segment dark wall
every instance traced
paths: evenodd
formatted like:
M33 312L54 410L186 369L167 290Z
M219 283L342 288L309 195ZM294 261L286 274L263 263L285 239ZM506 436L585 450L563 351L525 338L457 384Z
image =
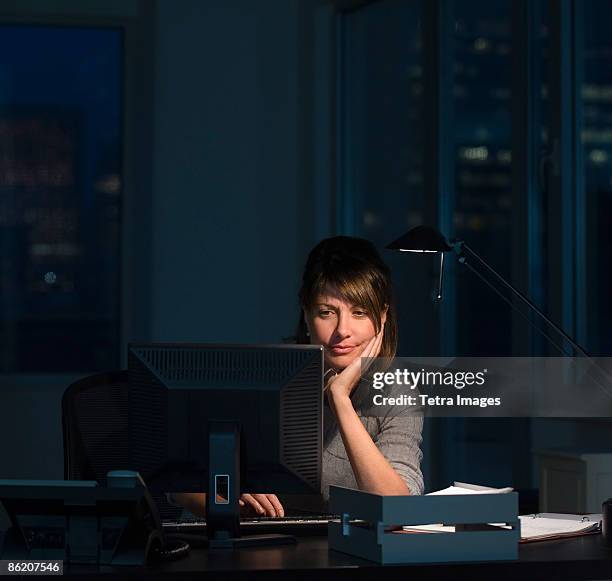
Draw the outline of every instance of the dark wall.
M182 1L180 12L172 2L158 2L155 122L155 156L153 201L152 335L155 340L274 342L291 333L296 319L296 292L304 254L313 241L312 195L302 173L312 157L300 118L309 112L301 91L309 84L300 77L308 74L300 58L301 29L312 25L299 14L303 4L281 0L216 2Z

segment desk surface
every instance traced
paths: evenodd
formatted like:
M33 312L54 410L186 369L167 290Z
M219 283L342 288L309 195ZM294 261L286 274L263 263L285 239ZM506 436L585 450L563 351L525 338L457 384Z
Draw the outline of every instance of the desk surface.
M82 567L66 570L65 574L80 576L84 573L111 574L114 578L155 577L233 580L238 579L289 579L296 581L303 579L344 579L351 580L370 579L379 573L380 565L333 551L329 551L326 537L303 537L293 546L251 548L234 551L210 551L195 548L185 559L148 568L104 568L100 571ZM575 538L520 545L518 560L512 561L442 564L393 565L384 567L384 581L395 579L437 579L464 576L473 579L508 579L535 578L558 579L612 579L612 549L602 548L600 534Z

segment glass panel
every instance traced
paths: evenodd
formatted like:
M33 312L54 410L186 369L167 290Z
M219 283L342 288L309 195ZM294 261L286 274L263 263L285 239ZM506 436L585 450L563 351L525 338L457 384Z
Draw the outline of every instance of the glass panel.
M609 21L612 16L612 3L599 0L587 0L582 5L584 12L584 36L582 102L582 126L583 166L577 170L583 171L586 202L586 214L587 298L587 316L588 349L594 353L608 356L612 354L612 272L610 268L612 261L612 39L609 28Z
M511 2L507 0L490 1L473 0L454 3L456 25L454 63L454 132L456 165L455 180L456 204L454 218L455 236L465 241L496 270L509 280L511 275L512 223L511 160ZM457 344L459 353L472 356L511 354L511 311L483 282L465 269L457 267Z
M13 26L0 26L0 245L0 372L66 372L110 369L118 365L119 331L119 240L121 185L121 84L122 58L121 31L113 29Z
M364 237L374 242L380 249L412 227L423 223L424 198L423 187L423 107L422 96L421 3L398 0L383 0L344 15L342 29L340 120L340 136L339 232ZM400 331L400 353L423 354L422 329L431 323L424 314L434 308L428 289L415 287L414 281L429 280L424 276L414 276L415 269L423 269L425 261L420 257L413 261L403 253L383 251L383 257L393 270L395 287L398 297Z
M345 116L343 147L346 194L353 199L352 215L353 227L369 238L381 243L388 242L389 234L422 223L423 194L422 189L422 81L418 3L390 0L377 3L348 15L345 19L344 72L343 101Z

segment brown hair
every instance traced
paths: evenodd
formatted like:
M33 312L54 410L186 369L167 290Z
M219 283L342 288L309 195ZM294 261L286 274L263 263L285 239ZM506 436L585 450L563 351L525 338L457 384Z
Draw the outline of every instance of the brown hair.
M297 343L306 344L310 342L303 310L312 308L318 296L331 287L336 290L344 300L364 308L372 318L376 332L380 332L382 315L387 307L387 315L379 357L394 357L397 349L397 319L390 271L373 244L365 239L345 236L338 236L322 240L311 250L305 266L299 297L301 309L296 336Z

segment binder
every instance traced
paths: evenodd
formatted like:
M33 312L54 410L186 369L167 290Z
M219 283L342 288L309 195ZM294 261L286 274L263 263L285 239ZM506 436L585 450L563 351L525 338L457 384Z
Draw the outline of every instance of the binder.
M518 516L521 523L521 534L520 543L526 543L574 537L593 534L599 534L601 531L601 514L591 514L585 515L554 513L538 513L534 514Z
M582 515L555 513L536 513L538 514L522 515L518 517L520 522L520 544L596 534L601 532L601 514ZM424 533L455 533L458 529L454 526L439 524L424 525L403 527L403 532ZM507 528L507 525L501 525L494 523L488 523L492 527Z

